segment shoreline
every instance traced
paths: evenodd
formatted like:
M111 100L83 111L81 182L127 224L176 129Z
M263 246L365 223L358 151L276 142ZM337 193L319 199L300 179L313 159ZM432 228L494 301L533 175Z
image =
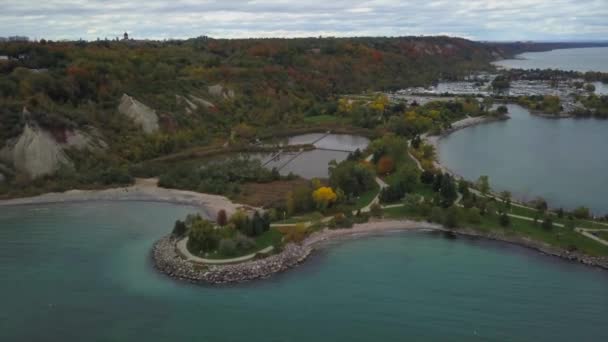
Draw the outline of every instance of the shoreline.
M439 149L439 141L444 138L457 131L474 126L491 123L499 121L505 121L511 119L508 115L494 116L470 117L452 123L452 127L438 135L423 135L422 138L423 142L434 147L436 158L434 162L434 166L443 172L449 174L458 179L463 179L465 178L455 173L440 162Z
M63 192L55 192L42 194L37 196L0 200L0 207L55 204L90 202L154 202L193 206L202 211L209 217L214 218L219 210L223 209L230 214L241 208L251 208L250 206L242 205L233 202L225 196L200 193L191 191L162 188L157 186L157 179L137 179L134 185L126 187L114 188L99 190L70 190Z
M218 285L247 282L259 279L264 279L278 273L286 271L302 263L318 248L325 242L344 238L361 237L396 231L433 230L445 230L441 226L429 223L406 220L380 220L357 225L349 229L338 229L334 230L326 229L313 233L300 243L289 243L283 247L282 252L266 257L236 264L216 265L208 265L189 261L181 255L176 246L178 239L168 235L154 243L151 254L154 267L160 272L172 278L196 283Z
M594 257L550 246L538 241L531 240L523 237L492 233L484 233L467 228L453 229L448 229L440 225L421 221L405 220L377 220L356 225L352 228L331 230L327 228L312 234L299 244L291 243L287 244L280 253L265 258L243 262L239 264L217 265L208 265L192 262L184 259L177 250L176 245L178 240L170 236L165 236L154 244L151 254L155 268L160 272L172 278L199 284L222 285L249 282L255 280L264 279L293 268L304 262L314 251L325 246L327 242L344 240L354 238L362 238L394 232L417 231L437 231L472 238L478 238L516 245L533 250L542 254L604 270L608 270L608 257Z

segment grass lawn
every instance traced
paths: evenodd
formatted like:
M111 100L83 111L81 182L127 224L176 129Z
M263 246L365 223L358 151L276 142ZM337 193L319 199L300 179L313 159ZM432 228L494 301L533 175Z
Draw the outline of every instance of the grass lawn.
M316 221L320 220L324 217L322 213L318 212L314 211L316 212L313 212L288 218L288 219L276 222L273 223L276 224L290 224L302 222L312 221Z
M378 193L380 189L378 184L374 182L374 184L373 188L364 193L360 195L358 199L357 199L353 209L354 210L360 209L370 204L374 198L375 198Z
M229 255L225 255L216 250L215 252L210 253L206 255L202 255L201 257L209 259L229 259L236 258L254 253L267 247L279 245L282 241L283 234L278 230L274 228L270 228L270 229L258 237L254 238L255 244L253 248L245 250L237 251L237 253Z
M506 235L520 236L547 243L551 245L566 249L570 249L575 248L587 254L594 256L608 256L608 247L598 242L588 238L570 229L554 226L552 230L546 230L542 228L540 222L536 224L531 221L515 218L511 218L511 225L507 228L500 226L498 219L498 214L491 217L482 216L480 223L474 224L467 222L461 217L461 226L474 229L483 232L493 232L502 233ZM418 213L412 212L403 207L384 209L385 218L406 218L416 220L423 220L427 219ZM608 230L605 232L599 232L608 239ZM465 215L461 208L461 216Z
M598 231L591 233L606 241L608 241L608 229L605 231Z

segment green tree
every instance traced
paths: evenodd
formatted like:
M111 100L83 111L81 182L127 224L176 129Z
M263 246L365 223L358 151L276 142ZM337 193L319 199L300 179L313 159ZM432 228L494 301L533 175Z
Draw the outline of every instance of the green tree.
M349 196L357 196L370 189L374 186L375 180L374 172L368 167L360 163L351 161L344 161L338 164L330 166L329 172L330 174L330 183L332 187L341 189Z
M501 226L506 227L508 227L510 224L510 217L506 214L508 213L503 212L500 216L499 218L499 222Z
M173 236L178 238L181 237L185 235L187 229L186 225L183 221L177 220L174 225L174 230L173 228L172 234Z
M484 196L488 194L490 190L489 177L485 175L481 176L480 176L477 181L476 184L479 190Z
M444 208L447 208L451 206L457 198L458 196L454 182L452 178L449 174L445 174L442 178L441 189L440 188L441 203Z
M589 208L582 206L577 208L572 212L573 216L579 219L588 219L590 216L590 212Z
M201 219L196 219L193 223L189 230L188 249L194 253L198 254L211 252L217 248L220 238L218 233L213 224L209 221Z

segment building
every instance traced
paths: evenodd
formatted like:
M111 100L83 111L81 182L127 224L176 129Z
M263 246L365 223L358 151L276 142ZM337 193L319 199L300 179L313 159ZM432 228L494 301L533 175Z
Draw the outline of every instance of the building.
M123 40L127 41L128 39L129 41L129 36L127 32L125 32L123 36Z

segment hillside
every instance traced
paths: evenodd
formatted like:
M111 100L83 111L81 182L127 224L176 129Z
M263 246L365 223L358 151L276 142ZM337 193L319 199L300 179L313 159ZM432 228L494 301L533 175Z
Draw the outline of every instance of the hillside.
M74 185L98 186L130 181L130 166L142 161L177 152L193 146L205 146L234 135L248 137L280 127L304 125L307 117L337 114L337 95L376 90L389 90L430 84L439 79L457 79L473 71L489 69L491 60L501 57L504 52L495 47L463 39L444 37L264 39L236 40L218 40L202 37L183 41L126 41L11 43L0 43L0 91L0 149L26 151L22 146L25 132L30 136L37 131L36 139L54 140L57 144L44 143L39 145L52 146L52 157L21 156L16 158L4 152L0 166L9 188L26 187L33 182L40 187L50 180L59 182L58 188ZM97 143L76 148L67 143L67 138L80 132L93 138ZM38 167L20 167L19 157ZM48 153L37 150L41 156Z

